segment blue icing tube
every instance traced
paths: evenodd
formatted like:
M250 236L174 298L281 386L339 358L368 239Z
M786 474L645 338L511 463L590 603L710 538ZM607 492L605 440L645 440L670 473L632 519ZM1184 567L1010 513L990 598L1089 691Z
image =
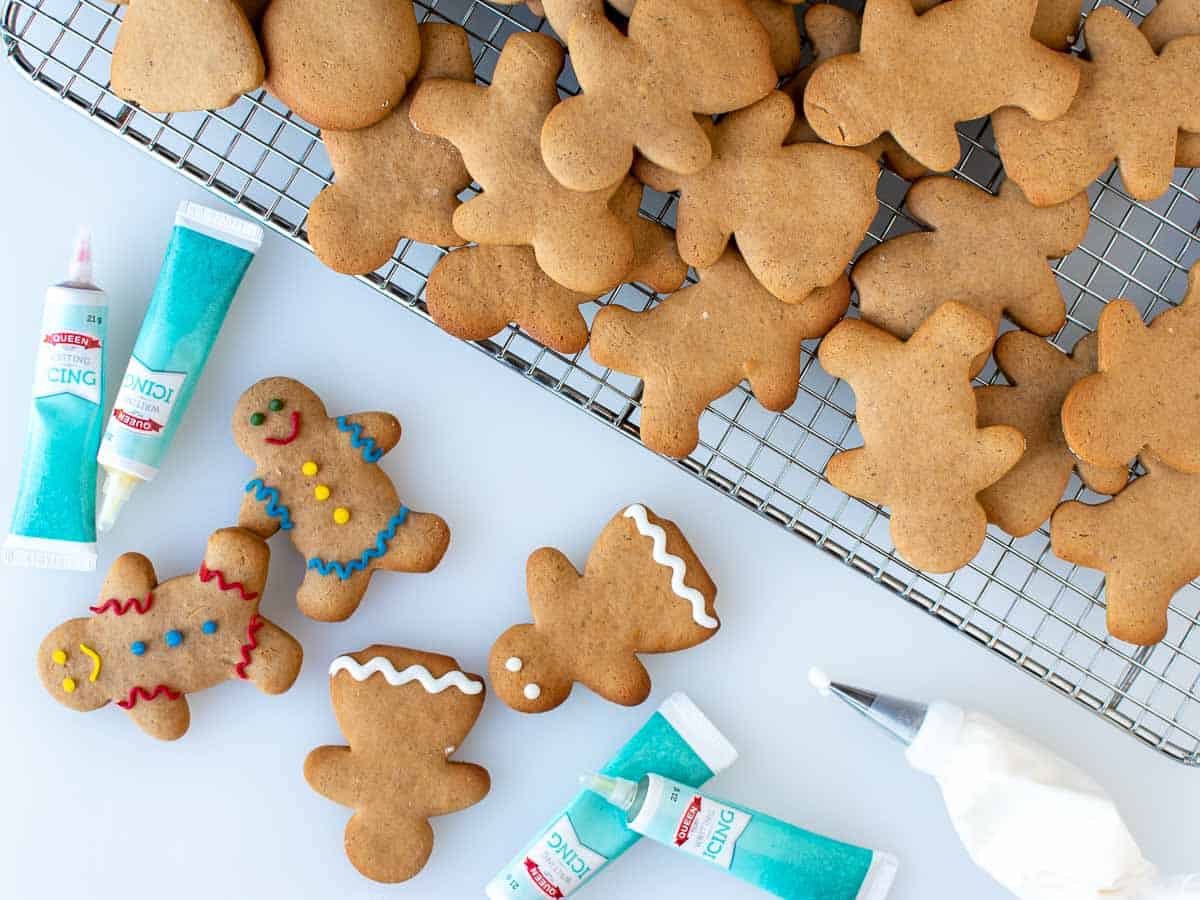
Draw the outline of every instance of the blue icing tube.
M91 234L83 228L76 243L67 281L47 289L36 365L29 427L11 530L2 550L5 563L91 571L96 565L95 505L96 487L95 456L100 437L104 391L104 361L108 308L106 295L92 283Z
M788 900L882 900L889 893L898 869L895 856L847 844L800 828L760 812L705 795L685 780L649 773L636 781L606 774L585 776L583 782L626 820L630 830L705 861L773 895Z
M97 524L100 532L111 528L136 485L154 478L184 413L240 283L264 237L261 226L191 202L181 203L161 270L102 440L98 460L106 472Z
M625 814L595 793L581 790L532 843L487 884L485 889L488 900L543 900L566 897L585 884L638 840L640 836L627 828ZM737 751L684 693L673 693L602 769L607 776L637 781L650 772L670 772L672 777L700 785L735 762Z

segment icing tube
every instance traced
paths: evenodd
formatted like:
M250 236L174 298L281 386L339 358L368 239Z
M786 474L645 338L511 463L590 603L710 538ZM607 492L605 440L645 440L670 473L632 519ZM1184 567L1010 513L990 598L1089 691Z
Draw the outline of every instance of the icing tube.
M238 287L264 236L260 226L189 201L180 204L162 268L102 440L98 460L106 471L97 526L101 532L111 528L136 485L154 478L186 408Z
M664 845L706 861L775 896L792 900L881 900L889 893L899 864L894 856L843 843L805 830L765 814L710 797L686 783L650 772L637 782L603 775L590 775L583 778L584 785L625 814L629 829Z
M488 900L538 900L566 897L591 880L604 867L631 847L640 837L626 827L624 814L591 791L580 791L532 843L485 886ZM653 771L693 784L702 784L737 760L736 750L684 693L673 693L601 770L609 777L637 780Z
M95 522L96 476L95 454L100 437L104 391L104 356L107 322L107 297L92 281L91 237L87 229L81 229L70 265L68 280L47 289L37 357L29 426L11 530L2 550L6 564L91 571L96 565Z

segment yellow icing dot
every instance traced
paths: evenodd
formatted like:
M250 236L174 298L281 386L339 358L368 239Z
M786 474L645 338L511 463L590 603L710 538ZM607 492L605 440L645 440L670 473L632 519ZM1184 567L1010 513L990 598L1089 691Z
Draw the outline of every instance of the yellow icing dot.
M315 476L319 470L317 463L313 461L307 461L302 464L301 470L304 475L310 477Z
M333 512L333 518L335 523L341 525L346 524L350 519L350 513L348 509L340 507Z
M73 693L76 689L76 683L73 678L68 677L63 680L62 685L63 690L67 693Z
M66 652L60 648L52 652L52 661L58 665L65 665L68 657Z
M317 485L314 490L314 496L319 501L323 501L328 500L331 494L329 486L323 485Z

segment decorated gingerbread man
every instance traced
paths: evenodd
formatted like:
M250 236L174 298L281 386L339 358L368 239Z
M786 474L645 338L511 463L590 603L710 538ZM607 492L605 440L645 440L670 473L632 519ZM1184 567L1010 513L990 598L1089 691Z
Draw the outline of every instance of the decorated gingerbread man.
M445 522L436 515L412 511L400 501L391 479L377 462L400 441L401 425L391 413L375 412L329 417L322 400L303 384L288 378L276 377L260 380L240 397L232 420L235 441L257 467L247 484L238 522L266 538L284 530L307 561L307 571L296 597L302 613L320 621L343 621L358 608L374 570L429 572L440 562L451 535Z
M448 761L478 719L485 698L484 684L478 676L464 674L452 657L378 644L334 660L330 668L330 690L335 716L350 746L323 746L312 751L305 761L304 775L311 788L327 798L356 811L345 829L345 850L350 860L363 875L376 881L392 883L410 879L423 868L433 849L434 836L428 818L466 809L482 800L491 788L488 771L477 765Z
M258 615L259 598L266 584L270 553L265 541L246 529L228 528L212 534L198 572L159 583L151 562L139 553L126 553L117 559L107 575L91 617L71 619L56 628L42 642L37 659L38 673L47 690L63 705L85 713L115 701L148 735L165 740L176 740L188 730L190 715L186 694L206 689L229 679L249 680L269 695L287 691L298 675L302 659L301 645L282 629Z
M540 548L528 558L526 572L527 591L534 623L511 626L495 643L490 653L489 674L497 694L509 706L521 712L545 712L563 703L577 680L607 699L630 707L645 701L651 690L650 676L636 654L670 652L698 645L714 635L720 626L714 610L716 587L677 525L636 503L614 515L594 545L582 576L564 554L554 548Z

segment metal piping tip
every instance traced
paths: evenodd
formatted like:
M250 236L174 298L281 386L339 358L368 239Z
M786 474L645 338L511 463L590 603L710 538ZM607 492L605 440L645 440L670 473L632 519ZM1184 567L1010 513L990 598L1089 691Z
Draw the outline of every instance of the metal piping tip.
M819 670L810 671L809 681L823 694L831 694L838 697L866 718L874 722L905 745L911 745L924 722L929 705L832 681Z

